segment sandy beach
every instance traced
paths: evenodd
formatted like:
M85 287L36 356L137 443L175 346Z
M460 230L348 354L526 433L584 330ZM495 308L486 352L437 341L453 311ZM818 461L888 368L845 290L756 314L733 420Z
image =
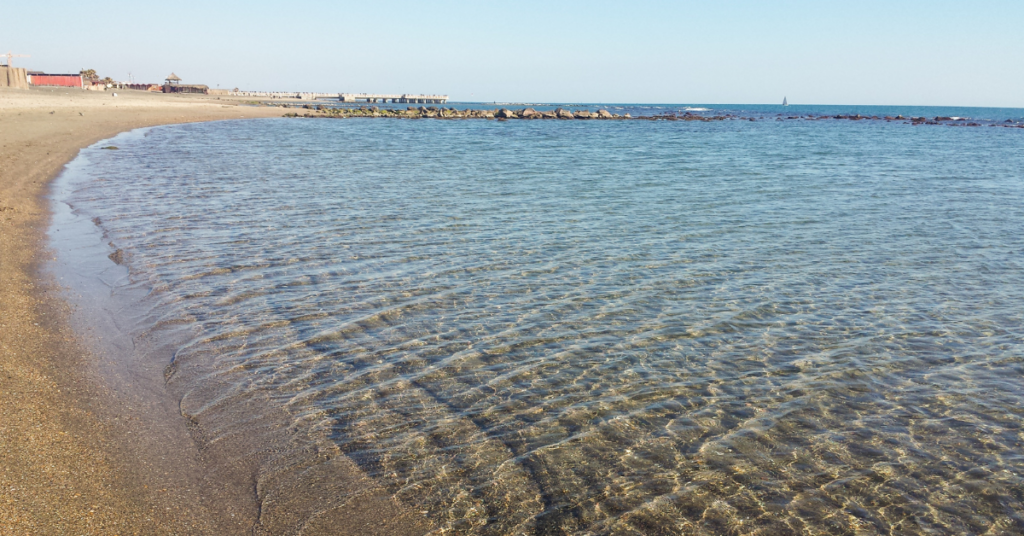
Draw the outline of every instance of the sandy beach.
M278 109L241 107L238 102L203 96L174 96L122 90L116 98L107 92L36 88L31 90L0 89L0 534L207 534L250 533L254 515L252 490L233 505L202 494L190 481L201 464L181 425L163 423L158 430L145 417L169 408L139 408L131 399L108 388L96 373L96 359L68 326L69 307L60 299L58 287L39 272L46 257L46 235L49 213L45 196L48 184L82 148L123 131L153 125L282 115Z

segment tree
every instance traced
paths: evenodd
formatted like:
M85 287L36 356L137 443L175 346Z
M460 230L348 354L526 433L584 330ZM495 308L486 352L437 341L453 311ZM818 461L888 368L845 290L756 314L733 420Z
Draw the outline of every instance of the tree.
M94 69L84 69L80 71L80 75L86 80L93 82L97 81L99 79L97 74Z

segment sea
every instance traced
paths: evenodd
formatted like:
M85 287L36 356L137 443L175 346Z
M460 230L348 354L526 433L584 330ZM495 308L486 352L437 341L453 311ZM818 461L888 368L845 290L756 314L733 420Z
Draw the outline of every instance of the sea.
M309 518L344 504L357 491L331 486L330 465L345 462L440 534L1018 534L1024 531L1024 132L1024 109L696 104L573 106L636 116L674 114L730 116L722 121L531 121L279 118L164 126L131 131L84 149L52 187L56 263L104 286L103 299L131 298L132 308L109 308L137 352L147 353L200 443L227 441L248 429L240 453L260 461L254 488L259 502L295 495ZM957 117L931 126L883 117ZM820 119L856 113L866 120Z

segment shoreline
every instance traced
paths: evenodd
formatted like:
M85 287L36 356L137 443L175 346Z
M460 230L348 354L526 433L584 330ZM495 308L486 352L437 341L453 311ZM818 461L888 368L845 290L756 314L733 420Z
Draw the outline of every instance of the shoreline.
M0 357L0 526L4 535L63 532L81 534L181 534L250 533L253 512L239 520L218 519L199 499L206 499L191 485L182 491L160 486L167 481L191 482L201 463L172 465L196 453L179 453L179 460L160 461L151 448L172 436L177 447L191 443L183 422L176 424L144 422L152 412L107 383L99 372L99 361L109 356L95 355L91 344L72 328L73 309L62 296L64 289L45 269L53 255L49 249L47 231L53 216L49 202L50 184L81 149L124 132L143 127L179 123L280 116L280 111L239 106L239 101L206 96L178 96L126 91L115 97L108 93L42 88L22 90L0 89Z

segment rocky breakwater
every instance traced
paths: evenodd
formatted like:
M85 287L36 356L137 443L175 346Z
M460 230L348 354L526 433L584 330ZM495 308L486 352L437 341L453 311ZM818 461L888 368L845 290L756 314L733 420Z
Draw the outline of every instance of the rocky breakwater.
M318 105L304 105L302 113L296 112L286 114L286 117L321 117L336 118L381 117L417 119L431 118L436 119L478 119L507 120L539 120L544 119L559 120L591 119L602 120L615 120L634 119L630 114L621 115L611 113L603 108L596 111L584 110L571 110L560 108L549 111L540 111L530 108L511 110L506 108L492 109L464 109L437 107L409 107L403 110L399 109L373 107L343 108Z
M413 119L483 119L500 121L519 120L625 120L698 122L741 121L759 122L769 120L780 121L808 121L825 120L842 121L897 122L913 125L937 125L974 127L983 125L1016 128L1024 128L1024 123L1007 120L1003 123L974 121L968 118L956 117L937 117L933 118L896 116L828 115L809 114L805 115L763 114L754 116L730 114L720 115L704 115L691 113L669 112L634 117L629 114L614 114L605 109L598 110L557 108L552 110L540 111L533 108L513 109L504 108L490 109L459 109L452 107L435 107L381 108L376 106L342 107L308 104L300 106L264 103L251 103L263 106L276 106L288 108L299 108L299 111L287 113L284 117L319 118L390 118Z
M487 119L500 121L515 120L634 120L661 121L719 121L738 118L732 115L703 116L691 113L677 114L669 112L656 115L634 117L629 114L614 114L605 109L598 110L557 108L553 110L541 111L531 108L514 110L506 108L490 109L464 109L437 107L409 107L404 110L400 109L372 107L347 108L318 105L304 105L301 112L291 112L284 116L289 117L320 118L348 118L371 117L419 119Z

